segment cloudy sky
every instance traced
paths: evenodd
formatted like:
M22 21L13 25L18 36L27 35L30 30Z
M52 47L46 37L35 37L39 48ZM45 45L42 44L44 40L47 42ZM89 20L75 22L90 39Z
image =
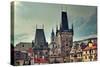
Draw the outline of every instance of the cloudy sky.
M37 28L41 28L41 25L44 24L44 30L47 42L50 42L50 35L53 27L54 31L55 29L57 24L59 26L61 22L61 13L63 10L67 12L68 20L69 24L69 28L71 28L72 22L74 26L74 41L83 39L92 37L96 37L97 35L97 7L95 6L84 6L74 5L70 5L54 4L47 4L39 3L23 2L16 2L14 8L15 6L15 13L14 11L15 16L14 23L14 43L15 41L14 45L15 45L20 42L32 42L32 40L34 40L36 28L36 24L37 26Z

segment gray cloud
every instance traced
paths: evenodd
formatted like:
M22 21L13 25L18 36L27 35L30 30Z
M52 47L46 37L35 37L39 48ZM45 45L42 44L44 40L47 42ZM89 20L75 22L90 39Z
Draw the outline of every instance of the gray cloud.
M82 36L88 36L86 34L87 34L91 34L89 32L95 33L96 35L96 28L94 27L98 26L96 24L96 17L94 17L94 15L96 16L96 7L94 6L90 7L92 6L82 6L68 5L52 4L46 4L38 3L22 2L17 2L15 6L15 33L14 35L15 39L15 43L17 43L21 41L27 41L32 42L30 41L34 40L36 27L36 23L37 25L42 24L44 24L44 29L47 41L50 41L50 34L52 30L53 27L55 31L56 26L55 28L55 26L60 24L61 22L61 17L62 5L65 10L66 8L66 11L68 15L69 26L71 29L71 24L74 23L75 27L74 32L75 30L74 40L81 37ZM91 31L86 30L88 29L92 29ZM93 28L90 27L93 25L94 25ZM79 30L76 29L79 27ZM87 33L85 34L83 33L85 33ZM82 31L83 29L83 32Z

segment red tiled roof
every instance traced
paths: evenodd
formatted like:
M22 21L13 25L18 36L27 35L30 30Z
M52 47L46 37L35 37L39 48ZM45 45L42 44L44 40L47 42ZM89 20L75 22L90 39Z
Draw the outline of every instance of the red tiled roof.
M49 61L45 58L44 59L42 58L34 58L34 62L37 63L45 63Z
M91 48L87 46L87 47L83 49L84 51L87 50L93 49L97 49L97 46L95 45L94 44Z

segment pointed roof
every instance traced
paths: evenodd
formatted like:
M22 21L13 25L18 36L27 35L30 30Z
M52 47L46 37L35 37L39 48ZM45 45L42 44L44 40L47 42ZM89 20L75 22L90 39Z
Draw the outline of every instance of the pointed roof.
M74 31L73 24L72 25L72 33L74 36Z
M55 36L54 29L52 28L51 36Z
M35 40L35 45L44 45L46 42L45 34L44 33L44 29L36 29Z
M56 25L56 31L58 31L58 25Z
M67 30L69 30L68 23L67 12L62 12L61 23L60 28L61 26L60 30L62 31Z
M50 34L54 35L54 31L52 27L52 33Z
M58 29L58 25L56 25L56 37L57 35L57 34L59 30Z

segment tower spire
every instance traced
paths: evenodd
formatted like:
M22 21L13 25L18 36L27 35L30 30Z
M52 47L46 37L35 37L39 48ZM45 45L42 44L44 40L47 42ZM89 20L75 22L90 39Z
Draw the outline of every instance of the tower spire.
M52 27L51 39L51 42L53 42L55 37L54 31Z
M72 26L72 34L74 35L73 23Z
M60 31L62 31L62 24L60 22Z
M56 25L56 35L57 37L58 29L58 25Z
M52 27L52 34L50 35L54 36L54 31Z
M69 29L68 25L68 21L67 12L62 12L62 18L61 16L62 20L61 22L62 26L62 30L65 31L63 30L68 30Z
M58 25L56 25L56 32L58 32Z
M37 23L36 25L36 30L37 28Z
M62 31L67 30L69 30L68 23L67 11L67 7L65 5L61 5L61 13L62 11L61 16L61 26L60 26Z

